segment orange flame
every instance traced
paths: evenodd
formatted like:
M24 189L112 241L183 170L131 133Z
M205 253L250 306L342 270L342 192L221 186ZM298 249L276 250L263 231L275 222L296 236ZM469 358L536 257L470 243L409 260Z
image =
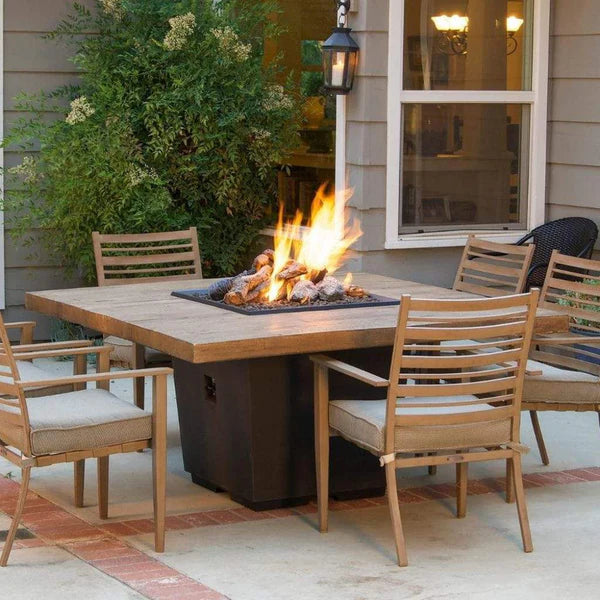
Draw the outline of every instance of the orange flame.
M362 236L362 231L358 222L353 220L345 220L343 209L351 196L351 190L344 191L344 207L336 207L336 194L326 194L324 183L318 190L311 206L311 214L306 227L301 227L303 212L297 211L293 220L283 223L283 206L280 207L279 217L274 238L274 259L273 274L266 294L268 301L275 301L279 296L285 283L276 277L290 259L294 259L306 266L309 273L326 269L330 275L344 264L350 246Z

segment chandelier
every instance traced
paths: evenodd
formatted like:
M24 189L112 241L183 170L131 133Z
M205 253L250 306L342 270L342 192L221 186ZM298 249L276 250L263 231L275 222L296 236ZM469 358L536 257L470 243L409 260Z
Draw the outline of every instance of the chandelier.
M439 33L436 44L439 51L444 54L451 55L459 55L466 54L468 50L468 38L469 18L466 16L461 16L457 14L450 16L445 14L431 17L435 27ZM515 16L509 16L506 20L506 55L512 55L518 48L518 42L515 35L520 29L524 21L523 19Z

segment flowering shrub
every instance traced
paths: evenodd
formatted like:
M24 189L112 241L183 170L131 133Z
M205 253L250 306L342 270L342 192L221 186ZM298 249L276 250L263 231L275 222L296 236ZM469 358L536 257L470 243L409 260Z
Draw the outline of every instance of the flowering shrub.
M278 63L264 65L264 40L278 34L268 15L276 8L268 1L216 0L100 0L94 13L75 3L73 12L49 38L66 38L74 44L74 61L81 71L81 85L19 98L17 110L30 114L14 123L3 145L24 149L23 164L6 171L5 205L15 217L12 227L22 235L33 226L45 229L49 251L60 256L64 265L81 270L91 282L95 275L90 232L97 230L107 233L157 231L197 226L206 274L232 273L263 225L266 209L272 205L276 192L276 169L297 142L298 102L289 85L282 85ZM48 124L47 111L54 111L57 119ZM93 30L97 35L78 35Z

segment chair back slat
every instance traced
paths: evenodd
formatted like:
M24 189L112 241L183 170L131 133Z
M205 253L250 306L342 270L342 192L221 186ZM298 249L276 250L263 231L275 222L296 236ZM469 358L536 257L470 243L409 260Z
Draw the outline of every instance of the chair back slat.
M521 293L524 289L534 250L534 245L518 246L488 242L471 235L466 244L456 276L454 284L455 290L473 293L487 297L494 297Z
M194 226L190 230L142 234L101 234L94 232L92 236L93 240L97 277L99 286L143 283L150 281L172 281L202 278L202 273L197 231Z
M485 299L461 300L423 300L402 296L390 374L390 383L387 402L385 439L386 453L394 450L395 430L404 427L418 427L464 425L508 420L513 442L519 439L520 410L523 382L539 294L536 289L532 293ZM479 326L455 327L457 314L465 318L465 322L478 322Z
M551 256L546 279L541 293L540 306L567 314L569 318L572 335L579 337L583 336L600 337L600 261L567 256L555 250ZM600 375L600 344L588 345L583 342L571 344L553 344L551 335L546 343L537 343L531 354L532 358L557 366L586 372L595 375Z
M23 392L16 382L20 381L20 376L2 315L0 313L0 441L4 441L3 436L10 440L22 440L22 446L18 449L26 453L30 453L29 436L22 433L29 431L29 419L25 397Z

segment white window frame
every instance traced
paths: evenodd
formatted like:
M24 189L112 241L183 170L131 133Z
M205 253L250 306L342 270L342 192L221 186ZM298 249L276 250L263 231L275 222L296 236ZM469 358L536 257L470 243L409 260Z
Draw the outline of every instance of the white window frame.
M529 230L543 223L545 215L546 161L548 86L548 61L550 30L550 0L534 0L533 23L532 91L455 91L403 90L404 0L390 0L389 8L388 84L386 218L385 249L463 246L469 234L475 234L485 239L507 243L515 242ZM402 137L402 105L414 103L510 103L530 105L530 131L527 230L505 231L485 229L479 230L418 233L398 233L401 185Z

